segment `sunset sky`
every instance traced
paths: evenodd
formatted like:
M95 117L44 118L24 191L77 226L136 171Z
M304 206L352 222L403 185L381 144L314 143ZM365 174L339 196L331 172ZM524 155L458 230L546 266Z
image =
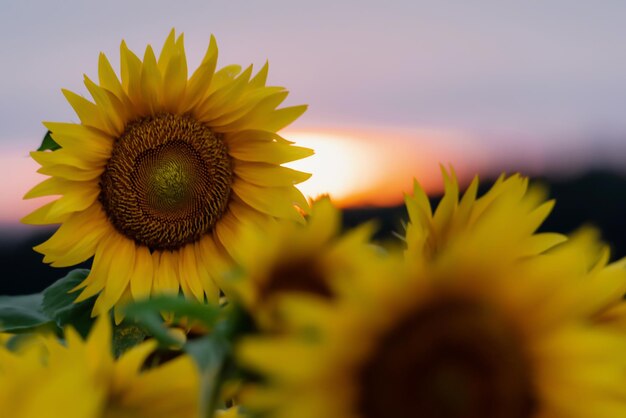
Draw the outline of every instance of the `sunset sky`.
M98 53L103 50L116 66L119 62L118 47L123 37L136 52L149 43L159 48L172 26L184 33L191 69L197 65L213 32L220 48L219 65L270 62L270 84L286 86L292 93L286 104L309 103L309 111L283 133L297 143L315 148L318 154L298 167L315 174L302 190L311 196L328 190L342 205L397 203L416 177L432 192L439 188L438 163L453 164L463 179L480 172L484 177L502 170L521 170L529 174L572 172L594 165L621 168L626 158L626 24L626 2L615 0L597 2L547 1L543 2L455 1L295 1L291 0L237 1L55 1L10 0L3 2L0 17L0 49L3 53L0 80L0 224L10 225L41 202L21 202L23 192L40 180L27 153L37 147L44 132L41 120L76 121L59 90L64 87L85 95L82 73L95 77Z

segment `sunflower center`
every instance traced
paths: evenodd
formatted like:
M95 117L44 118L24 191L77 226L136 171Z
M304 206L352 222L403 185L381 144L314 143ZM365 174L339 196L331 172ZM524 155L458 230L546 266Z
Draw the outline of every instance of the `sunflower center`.
M186 244L197 240L212 229L227 208L231 190L232 174L230 157L222 138L207 127L188 116L162 114L137 120L129 124L124 132L114 145L111 156L100 179L101 192L99 198L108 217L117 230L137 243L155 250L175 250Z
M533 415L533 402L528 363L519 343L519 339L506 322L494 312L475 302L454 300L434 302L411 314L384 335L370 357L358 372L358 381L361 386L358 404L363 418L380 418L394 416L432 418L527 418Z
M263 300L273 294L284 292L298 292L318 295L327 298L331 298L331 291L326 281L326 278L321 269L313 259L306 258L287 261L276 266L269 275L269 280L261 290Z

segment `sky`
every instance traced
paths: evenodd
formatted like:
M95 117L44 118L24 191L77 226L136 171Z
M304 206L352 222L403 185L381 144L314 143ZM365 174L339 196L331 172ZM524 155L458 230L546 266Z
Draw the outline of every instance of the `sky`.
M441 184L437 173L439 163L453 164L461 176L520 170L529 174L572 172L594 165L622 168L626 153L626 24L626 1L581 2L550 0L540 2L391 0L385 1L290 0L170 1L0 0L0 49L3 53L0 68L0 177L10 180L0 182L0 223L12 223L41 202L21 202L21 195L41 179L27 153L37 147L45 131L40 121L77 121L59 90L63 87L84 95L83 73L95 78L99 51L106 53L116 67L119 62L119 43L124 38L132 49L141 53L148 42L158 50L171 28L184 33L191 68L196 68L213 33L221 50L218 65L254 63L257 69L270 60L270 84L286 86L291 92L287 104L309 103L309 110L284 133L319 152L304 166L315 172L311 181L302 188L312 195L327 190L345 204L389 204L400 201L402 191L408 191L414 176L433 191Z

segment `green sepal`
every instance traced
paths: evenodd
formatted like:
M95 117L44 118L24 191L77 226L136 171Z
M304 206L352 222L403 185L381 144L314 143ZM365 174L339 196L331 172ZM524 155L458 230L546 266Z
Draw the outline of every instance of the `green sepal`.
M57 143L54 140L51 135L51 131L47 131L44 137L40 146L37 150L38 151L44 151L49 150L54 151L61 148L61 146Z
M144 341L147 335L142 328L133 323L125 321L113 328L113 339L112 343L114 356L117 358L130 349Z
M58 280L43 291L42 310L47 316L51 318L60 329L71 326L79 332L83 338L86 338L92 325L94 320L91 316L91 312L96 298L95 296L78 303L74 303L78 293L68 293L74 288L82 282L88 275L90 271L87 269L76 269L71 271L64 277Z

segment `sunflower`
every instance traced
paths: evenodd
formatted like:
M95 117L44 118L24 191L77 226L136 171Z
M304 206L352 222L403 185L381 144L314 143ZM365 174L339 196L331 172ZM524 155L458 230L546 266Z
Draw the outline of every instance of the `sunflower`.
M106 58L100 54L97 83L85 76L85 84L94 102L68 91L62 91L79 118L81 123L43 123L61 148L54 151L37 151L30 154L41 166L39 173L51 176L28 192L25 199L54 194L62 196L25 217L22 222L33 224L62 224L53 236L35 249L45 255L44 261L56 267L71 266L94 257L91 273L78 288L82 290L77 302L98 294L93 315L109 311L125 300L144 298L156 294L183 292L186 296L217 303L219 296L218 282L221 269L237 245L236 227L243 221L259 222L269 218L284 218L302 223L302 215L295 205L306 211L307 202L294 186L311 176L280 165L311 155L311 150L295 146L275 132L293 121L305 111L306 106L277 108L289 94L284 88L266 86L268 64L252 77L252 66L242 71L239 65L229 65L216 72L217 46L213 36L202 63L189 79L182 34L177 39L173 30L166 40L158 59L149 45L142 61L121 42L121 81Z
M496 207L483 213L482 226L460 233L466 240L447 235L449 245L437 247L436 258L430 250L409 253L421 259L406 263L393 256L372 263L347 292L339 293L332 304L317 299L284 301L282 306L289 333L246 337L237 347L239 361L262 377L261 383L245 388L240 397L242 404L264 416L279 418L295 417L364 418L400 417L585 418L591 416L601 418L626 416L625 356L626 336L622 331L594 320L598 313L619 304L626 287L626 262L607 263L605 253L598 257L599 244L592 239L573 239L539 255L527 250L505 245L493 252L495 243L480 241L490 236L506 244L499 222L487 218L502 215ZM527 221L513 218L512 229L519 228ZM494 227L489 234L483 228L487 225Z
M414 184L414 194L405 196L406 207L409 215L409 222L406 229L405 239L407 247L406 255L407 259L420 260L426 258L435 258L445 249L462 240L472 240L472 246L477 246L483 250L490 248L494 251L509 254L514 257L532 256L540 253L564 241L567 237L556 233L534 233L550 213L554 205L554 201L545 201L543 190L537 186L529 187L528 179L518 174L508 177L501 175L488 192L477 199L479 180L475 177L459 201L459 187L454 171L448 172L442 168L445 193L434 212L428 197L416 180Z
M22 418L41 417L67 417L122 418L197 417L199 413L199 374L193 361L184 355L152 368L146 368L147 359L157 346L153 340L139 344L115 359L111 353L111 325L107 316L101 316L85 342L73 329L66 329L66 342L62 343L54 338L34 339L24 345L18 353L12 353L0 347L0 411L5 411L2 415Z
M367 266L370 259L377 257L377 249L369 243L373 230L373 224L365 224L342 235L341 230L341 211L335 208L328 197L323 197L312 203L311 213L304 225L288 221L274 221L264 225L246 224L240 232L241 243L233 257L237 265L237 273L224 283L224 290L229 298L240 302L262 322L271 317L277 301L286 295L292 297L296 294L331 299L338 290L347 283L341 283L342 277L355 275L357 271Z
M242 418L247 416L242 412L240 408L236 406L223 410L217 410L215 413L215 418Z
M102 401L102 394L96 389L85 368L81 367L65 367L59 364L52 364L47 367L43 367L41 346L29 343L26 347L22 347L19 353L13 353L0 344L0 416L19 418L32 418L45 416L55 418L65 417L72 418L95 417L99 405Z

